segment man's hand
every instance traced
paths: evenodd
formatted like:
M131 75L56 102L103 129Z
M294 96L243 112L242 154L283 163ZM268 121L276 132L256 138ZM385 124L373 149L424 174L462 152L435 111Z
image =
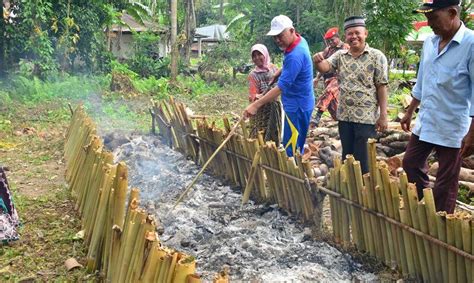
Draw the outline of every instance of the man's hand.
M315 62L316 64L322 62L324 60L325 60L323 53L324 52L320 52L316 53L313 57L314 64Z
M382 132L386 130L388 126L388 120L386 114L381 114L379 118L377 120L375 126L377 131Z
M409 132L410 130L411 125L412 117L413 114L409 112L406 112L404 116L400 121L401 128L406 132Z
M255 115L257 112L258 108L259 108L255 102L249 104L246 108L243 113L243 117L246 119L250 117Z
M471 121L470 129L469 130L465 137L463 138L460 153L462 158L468 157L474 153L474 123Z

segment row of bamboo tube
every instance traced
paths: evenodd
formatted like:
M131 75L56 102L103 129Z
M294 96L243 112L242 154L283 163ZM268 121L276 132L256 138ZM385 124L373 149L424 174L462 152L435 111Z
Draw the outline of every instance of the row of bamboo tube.
M272 142L264 142L261 132L256 139L249 137L247 122L241 121L239 133L233 135L224 147L209 164L207 168L208 172L242 188L244 203L250 198L259 203L277 204L282 209L304 221L313 222L314 204L310 191L311 183L304 181L314 177L312 169L309 162L303 161L300 155L288 158L284 149L279 148ZM171 99L167 102L155 103L153 107L156 115L156 121L161 135L165 141L172 140L171 145L191 157L197 162L204 164L224 140L231 130L231 123L228 118L223 118L224 129L217 127L215 122L210 122L204 117L200 118L193 124L187 115L183 104ZM184 137L199 141L195 144L187 139L187 144L182 141Z
M375 140L370 140L368 144L369 156L369 173L362 175L360 165L351 155L343 163L336 158L334 168L331 168L328 177L328 188L357 205L353 205L337 197L330 197L330 207L335 241L347 247L351 245L376 257L393 268L399 269L405 277L430 282L473 282L474 263L473 259L474 235L474 216L466 212L447 215L445 212L436 212L432 189L424 189L424 198L419 201L415 185L408 182L407 177L404 173L397 179L390 177L387 165L383 162L376 162Z
M130 191L128 204L126 207L126 199L128 183L127 168L124 162L113 164L113 155L104 149L102 141L96 134L97 132L93 121L88 117L81 105L74 112L70 126L66 135L65 147L66 171L66 179L69 183L75 202L75 206L81 216L85 243L88 247L86 266L90 273L99 270L103 279L112 282L202 282L196 272L196 262L194 258L174 250L162 247L157 236L154 218L138 207L139 200L137 188Z

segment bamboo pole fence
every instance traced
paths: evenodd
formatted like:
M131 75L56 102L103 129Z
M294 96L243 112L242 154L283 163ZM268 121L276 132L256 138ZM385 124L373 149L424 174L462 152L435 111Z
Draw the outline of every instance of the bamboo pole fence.
M398 269L405 277L426 282L473 282L474 259L473 250L474 236L473 232L474 226L473 215L466 212L459 212L448 215L444 212L436 212L432 189L426 188L423 192L423 199L419 200L415 185L408 182L404 173L398 178L391 177L384 162L376 162L375 140L368 141L369 160L369 173L362 175L359 162L349 155L342 164L340 160L335 160L335 167L330 169L328 176L328 183L334 239L344 245L353 245L359 250L370 254L394 269Z
M321 210L315 210L316 206L321 205L321 195L314 183L310 183L309 179L314 177L312 169L308 161L303 161L300 155L288 158L284 149L278 148L274 142L264 142L261 132L256 138L250 138L247 122L241 121L238 132L232 135L221 151L210 161L207 167L207 172L241 188L243 196L243 204L251 199L258 203L276 204L282 209L302 222L309 223L314 223L317 218L316 211L320 214ZM184 104L171 99L153 104L153 111L156 115L156 123L165 143L171 139L172 147L191 156L199 164L206 164L208 160L231 132L231 123L228 118L222 117L223 128L216 127L216 121L211 121L205 116L197 118L193 125L191 117L187 116ZM181 139L188 140L188 144L197 145L196 147L183 146ZM190 143L189 139L196 140Z
M436 212L432 190L425 188L423 200L418 199L415 185L408 182L406 174L402 173L398 179L390 176L387 165L383 162L376 162L375 140L370 140L368 144L369 156L369 173L362 175L360 164L350 155L343 161L336 159L328 174L327 188L317 186L309 163L305 161L298 154L293 158L288 158L284 150L278 147L272 142L264 142L261 135L255 139L248 138L247 125L243 121L239 133L231 137L218 158L212 161L208 172L242 188L243 204L252 199L258 203L276 204L282 209L304 222L315 223L317 218L321 218L321 201L326 193L329 197L333 235L335 242L347 248L354 247L375 257L393 269L399 271L405 278L428 282L474 282L474 215L467 213L459 213L448 215L443 212ZM194 139L197 146L192 149L194 160L199 164L205 163L230 130L230 121L223 117L224 130L219 128L204 116L189 124L191 118L186 116L184 104L171 100L153 104L157 124L164 141L177 136ZM178 126L172 123L170 117L182 115ZM170 145L178 149L181 145L177 140ZM184 149L188 156L191 149Z
M156 232L156 226L154 218L139 207L139 189L131 189L127 203L128 173L125 162L114 163L112 154L104 149L103 142L97 134L95 124L87 115L82 106L78 106L73 113L71 122L66 135L64 151L64 155L66 162L66 179L69 184L75 203L75 207L81 217L82 225L84 232L84 241L87 247L86 268L91 273L98 271L102 280L110 282L201 282L200 276L196 272L196 261L193 257L172 249L162 246ZM185 153L191 156L198 156L193 152L196 148L189 137L177 135L172 142ZM169 118L173 126L182 125L189 128L182 128L189 131L190 124L186 116L176 116ZM185 113L183 108L175 108L173 113ZM168 127L168 134L173 130ZM158 122L160 130L164 130Z

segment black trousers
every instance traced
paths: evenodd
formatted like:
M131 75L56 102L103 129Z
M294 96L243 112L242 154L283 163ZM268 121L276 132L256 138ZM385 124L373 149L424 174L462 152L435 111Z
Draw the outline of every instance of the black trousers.
M342 160L344 160L348 154L352 154L356 160L360 161L362 171L363 175L369 171L368 164L368 156L367 143L368 139L376 136L375 125L350 122L343 121L339 121L338 126L342 147Z

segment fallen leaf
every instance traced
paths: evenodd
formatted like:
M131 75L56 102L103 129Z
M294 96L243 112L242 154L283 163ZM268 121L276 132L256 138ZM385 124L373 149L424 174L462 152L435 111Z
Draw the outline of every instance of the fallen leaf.
M81 268L83 267L80 263L79 264L75 258L70 258L65 261L65 264L67 271L70 271L76 268Z
M80 231L74 235L73 240L77 240L82 239L84 238L85 230L82 230Z

